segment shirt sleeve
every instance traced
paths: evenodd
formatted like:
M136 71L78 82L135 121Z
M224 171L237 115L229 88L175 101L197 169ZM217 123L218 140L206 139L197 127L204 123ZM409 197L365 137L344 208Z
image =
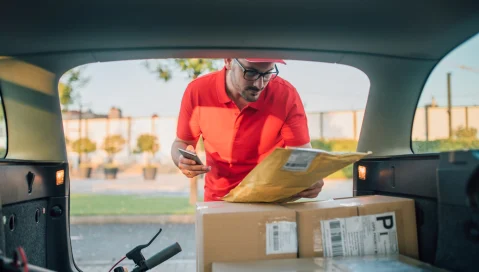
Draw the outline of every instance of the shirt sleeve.
M196 97L195 96L194 88L190 84L185 91L182 100L178 119L177 128L177 138L187 141L197 141L201 133L199 122L199 109Z
M294 93L292 105L284 124L281 130L281 134L284 140L286 146L299 146L304 145L310 143L310 139L308 126L307 119L303 104L296 90L295 89Z

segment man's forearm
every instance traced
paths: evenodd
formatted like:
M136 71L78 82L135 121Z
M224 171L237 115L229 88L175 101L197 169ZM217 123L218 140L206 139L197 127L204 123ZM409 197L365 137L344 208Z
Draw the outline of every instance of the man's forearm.
M182 141L177 140L176 139L172 145L171 152L172 159L176 166L178 167L180 154L178 150L178 148L185 149L187 148L188 144Z

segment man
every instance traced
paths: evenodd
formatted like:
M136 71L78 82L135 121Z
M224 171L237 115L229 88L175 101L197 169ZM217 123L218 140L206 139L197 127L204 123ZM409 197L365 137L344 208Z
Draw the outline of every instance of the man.
M288 82L277 76L279 72L276 63L287 64L281 59L225 59L225 65L223 69L198 78L189 84L184 94L178 119L177 138L172 146L171 154L174 162L185 176L189 178L206 173L204 201L218 201L232 189L236 187L251 170L277 147L311 147L306 115L299 95L294 87ZM206 162L204 166L198 165L192 160L186 159L179 153L178 148L194 151L200 134L203 138L206 155ZM315 198L321 190L324 181L320 180L308 189L296 195L291 199L308 198Z

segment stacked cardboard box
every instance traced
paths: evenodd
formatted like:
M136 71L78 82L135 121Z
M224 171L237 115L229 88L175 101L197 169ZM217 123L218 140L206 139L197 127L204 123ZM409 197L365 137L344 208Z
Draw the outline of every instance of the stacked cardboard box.
M326 239L331 238L341 240L343 246L342 251L347 256L355 256L385 253L398 253L418 259L418 250L416 221L414 201L410 199L375 195L325 201L288 204L284 206L296 211L297 215L299 248L298 252L300 258L309 257L325 257L323 243L329 245L332 251L340 249L339 245L333 250ZM341 226L342 236L334 236L334 230L329 226L334 225ZM351 218L346 220L335 220L338 218ZM326 235L323 230L331 232ZM350 250L346 252L349 246Z
M257 260L297 258L297 238L296 215L295 211L278 205L258 204L245 204L222 202L197 203L196 239L197 243L197 272L211 271L213 262L222 261L236 261Z
M381 196L367 196L326 201L280 205L272 204L254 204L219 202L197 203L196 237L197 241L197 271L212 271L212 264L216 262L234 262L331 256L358 256L374 254L400 254L414 258L418 258L417 234L414 201L409 199Z

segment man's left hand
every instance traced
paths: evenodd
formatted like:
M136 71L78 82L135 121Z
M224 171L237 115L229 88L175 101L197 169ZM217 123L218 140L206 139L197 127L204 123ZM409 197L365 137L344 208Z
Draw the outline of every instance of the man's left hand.
M319 194L321 191L324 184L324 181L322 180L318 180L320 181L315 182L312 186L305 190L292 197L296 198L316 198Z

